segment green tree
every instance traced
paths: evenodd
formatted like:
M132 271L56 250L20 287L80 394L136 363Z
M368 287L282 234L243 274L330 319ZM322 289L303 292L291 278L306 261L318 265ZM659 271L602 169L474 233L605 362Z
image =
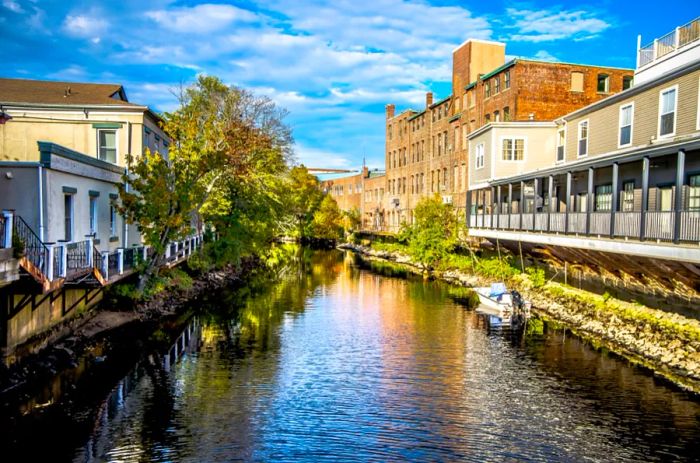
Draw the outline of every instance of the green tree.
M272 203L280 204L279 188L270 187L271 180L284 172L291 155L291 131L282 121L285 115L269 99L258 97L245 90L224 84L216 77L200 76L196 83L182 90L180 96L180 106L175 112L164 114L162 126L172 139L167 157L147 150L142 156L130 156L128 160L130 167L120 191L120 211L128 222L138 224L144 240L155 251L140 279L138 288L142 289L163 263L166 245L191 233L197 214L213 223L224 237L235 235L231 231L244 229L249 232L267 216L259 213ZM250 207L243 213L231 218L231 210L241 212L243 203ZM241 247L243 243L238 241L234 246Z
M336 201L329 195L325 195L320 205L314 214L311 226L312 236L314 238L326 240L337 240L341 238L343 234L343 227L344 217L338 206Z
M290 215L292 223L288 228L289 235L300 239L309 238L312 234L311 225L316 211L319 207L323 199L324 195L320 188L320 184L317 178L308 172L307 168L302 165L293 167L289 172L286 198L287 206L287 210Z
M408 239L408 249L413 259L421 265L424 270L431 271L448 258L456 243L456 220L452 205L444 204L440 196L436 194L435 196L421 199L414 210L414 225L404 225L402 233Z
M344 219L343 224L346 233L357 231L360 227L361 223L361 213L359 208L352 208L347 211L343 212Z

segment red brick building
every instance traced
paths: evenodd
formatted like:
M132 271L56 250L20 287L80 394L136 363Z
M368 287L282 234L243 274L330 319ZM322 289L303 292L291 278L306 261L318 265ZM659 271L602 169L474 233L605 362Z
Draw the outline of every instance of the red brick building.
M505 62L505 43L469 40L453 51L452 95L434 103L432 93L427 93L425 107L421 110L407 109L397 115L393 104L386 107L386 170L385 229L395 232L403 221L412 222L412 210L421 197L439 193L445 202L454 203L457 208L464 208L468 181L468 134L493 121L550 121L629 87L632 82L633 70L519 59Z

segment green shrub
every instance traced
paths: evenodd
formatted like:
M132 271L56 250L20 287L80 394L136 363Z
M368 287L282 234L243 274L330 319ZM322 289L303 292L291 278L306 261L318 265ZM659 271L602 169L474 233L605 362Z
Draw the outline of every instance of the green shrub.
M534 288L540 288L545 285L546 281L545 277L545 273L542 268L534 267L526 267L526 272Z

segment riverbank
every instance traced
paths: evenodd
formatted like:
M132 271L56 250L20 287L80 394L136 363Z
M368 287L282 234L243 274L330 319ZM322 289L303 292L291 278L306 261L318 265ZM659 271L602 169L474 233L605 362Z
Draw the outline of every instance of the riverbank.
M541 318L556 321L598 349L606 349L652 371L657 375L671 381L682 388L700 394L700 322L680 315L591 293L558 283L544 281L534 273L533 275L519 274L507 275L506 279L510 287L518 290L533 303L533 312ZM412 261L407 254L395 250L375 249L363 245L345 244L338 247L353 251L364 259L384 261L402 266L409 272L419 275L424 273L421 267ZM465 287L486 286L496 280L491 274L487 276L465 272L457 268L448 268L441 271L431 272L431 277Z
M45 382L63 370L75 367L81 358L91 351L98 344L119 333L127 331L144 335L156 329L158 325L169 319L178 317L186 311L186 306L205 295L225 287L239 285L262 265L257 258L250 258L242 261L239 266L228 265L221 268L201 273L191 277L191 284L171 286L151 297L137 301L131 301L126 297L107 297L104 301L85 313L78 319L54 328L54 337L58 340L35 354L31 354L9 367L2 366L0 373L0 404L15 401L24 394L32 394L24 390L28 386ZM105 354L101 350L94 355L98 362L104 361Z

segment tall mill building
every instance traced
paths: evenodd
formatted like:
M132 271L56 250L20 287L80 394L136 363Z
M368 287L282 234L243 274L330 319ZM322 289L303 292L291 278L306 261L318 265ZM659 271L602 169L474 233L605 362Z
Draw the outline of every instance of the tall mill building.
M559 117L630 87L634 70L563 63L556 63L517 58L506 62L504 43L470 39L453 51L452 95L435 102L432 93L426 93L425 106L422 110L407 109L397 114L393 103L386 106L386 197L384 213L376 222L385 230L396 231L402 222L412 222L414 206L422 197L439 193L445 202L452 203L459 209L464 210L470 168L468 158L468 135L486 125L498 123L506 128L510 122L527 122L533 124L551 123ZM525 147L514 141L511 147L515 173L525 153Z

